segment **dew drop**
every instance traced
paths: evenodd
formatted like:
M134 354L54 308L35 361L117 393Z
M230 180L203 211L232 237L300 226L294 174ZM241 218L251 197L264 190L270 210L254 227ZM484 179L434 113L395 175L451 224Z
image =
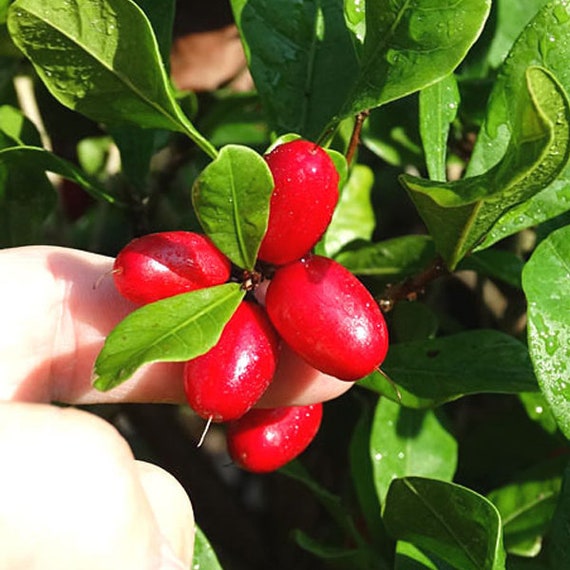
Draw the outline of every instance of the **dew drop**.
M379 453L379 452L374 455L374 459L375 461L379 461L383 459L383 457L382 453Z

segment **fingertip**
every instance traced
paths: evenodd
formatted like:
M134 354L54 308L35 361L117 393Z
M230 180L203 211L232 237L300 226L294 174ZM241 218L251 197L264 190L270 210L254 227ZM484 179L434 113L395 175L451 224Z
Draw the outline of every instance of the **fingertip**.
M142 461L137 461L136 463L141 483L145 492L160 531L166 543L162 553L164 569L169 568L177 568L180 561L187 568L192 563L195 530L194 515L191 503L187 493L174 476L158 466Z

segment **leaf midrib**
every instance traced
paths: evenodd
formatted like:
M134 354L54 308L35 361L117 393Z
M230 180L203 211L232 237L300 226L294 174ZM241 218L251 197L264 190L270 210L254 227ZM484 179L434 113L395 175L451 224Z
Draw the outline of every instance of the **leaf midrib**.
M193 313L191 317L185 319L180 323L174 327L170 328L153 341L149 348L148 344L144 348L140 348L133 352L123 350L109 354L106 359L99 363L95 372L105 366L105 360L118 358L125 360L121 355L128 354L128 361L137 363L135 369L141 364L145 363L144 357L146 353L160 345L163 341L169 337L178 335L181 330L189 326L192 322L196 322L207 314L214 311L220 306L236 295L237 289L232 287L227 294L207 304L197 313ZM99 374L99 378L107 376L114 381L123 379L124 374L121 373L126 369L124 366L118 374L107 373L103 372ZM132 364L126 367L127 370L132 369Z

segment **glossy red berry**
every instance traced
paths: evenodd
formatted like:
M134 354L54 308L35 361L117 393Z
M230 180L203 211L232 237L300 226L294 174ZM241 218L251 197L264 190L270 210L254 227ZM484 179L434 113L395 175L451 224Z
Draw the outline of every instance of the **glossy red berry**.
M225 327L217 344L208 352L186 363L184 369L184 383L187 400L192 409L202 417L217 422L233 420L242 416L257 402L272 380L275 370L278 356L279 338L261 307L251 302L243 301Z
M339 176L334 164L327 153L315 143L300 139L279 145L265 157L274 179L274 189L271 197L268 227L258 254L259 259L278 265L282 265L302 257L315 245L322 236L330 222L339 196L338 186Z
M251 472L264 473L276 470L288 463L302 453L313 440L319 429L322 417L322 403L305 406L299 406L265 409L253 409L241 418L228 424L227 435L228 452L233 461L239 466Z
M207 236L193 232L181 231L171 231L149 234L132 240L120 251L114 263L113 274L117 289L124 297L138 304L146 304L178 294L224 283L229 279L231 268L230 262L215 246Z
M317 255L313 255L278 269L269 285L265 301L267 313L278 332L291 348L317 369L343 380L353 381L362 378L376 369L384 360L388 347L388 334L384 317L370 293L352 273L334 260Z

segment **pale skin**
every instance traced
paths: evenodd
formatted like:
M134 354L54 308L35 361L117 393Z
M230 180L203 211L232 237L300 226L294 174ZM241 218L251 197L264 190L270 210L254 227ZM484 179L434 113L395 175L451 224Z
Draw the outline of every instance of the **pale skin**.
M0 250L0 455L3 464L0 473L0 570L69 569L95 570L117 568L124 570L162 570L189 567L192 559L194 519L189 498L176 480L161 468L135 459L125 440L103 419L72 407L57 407L51 403L82 404L125 402L184 402L180 363L158 363L147 366L119 387L103 394L91 387L93 364L108 332L135 307L119 296L110 273L113 259L75 250L43 246ZM318 373L286 350L276 377L259 405L270 407L326 401L343 394L352 384Z

